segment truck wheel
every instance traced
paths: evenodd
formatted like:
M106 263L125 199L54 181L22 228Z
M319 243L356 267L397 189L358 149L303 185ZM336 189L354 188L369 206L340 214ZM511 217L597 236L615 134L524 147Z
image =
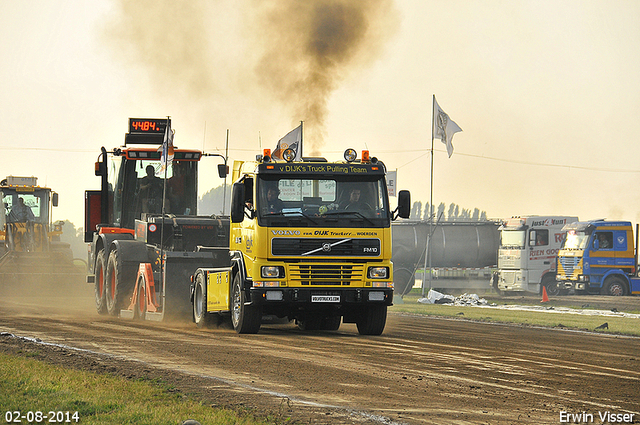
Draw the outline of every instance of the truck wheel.
M621 278L616 276L612 276L606 280L602 288L601 293L602 295L619 296L624 296L628 294L626 284Z
M198 328L206 328L210 326L212 322L212 317L211 313L207 312L207 296L206 287L203 274L199 273L196 277L193 302L193 314L195 323Z
M100 249L97 254L94 271L95 271L94 287L96 306L97 312L102 315L106 314L107 312L105 294L105 276L106 272L105 263L105 256L104 249Z
M553 279L549 278L543 279L542 284L546 289L547 295L550 296L556 296L560 295L560 290L557 282L554 277Z
M356 322L357 328L360 335L381 335L386 324L387 310L387 305L375 305L367 307L364 311L358 318Z
M261 325L262 313L260 308L255 306L249 306L245 305L246 299L246 295L242 288L241 278L239 273L237 273L234 278L233 282L232 297L232 309L231 316L233 326L237 333L241 334L250 333L257 333L259 330Z
M134 284L136 283L135 275L136 270L129 270L133 267L126 267L122 253L116 249L112 249L107 262L106 277L105 281L106 283L105 295L107 311L109 315L115 316L119 315L125 301L131 296Z
M142 274L138 277L137 286L137 298L134 305L134 318L142 320L146 319L147 304L146 295L146 277Z

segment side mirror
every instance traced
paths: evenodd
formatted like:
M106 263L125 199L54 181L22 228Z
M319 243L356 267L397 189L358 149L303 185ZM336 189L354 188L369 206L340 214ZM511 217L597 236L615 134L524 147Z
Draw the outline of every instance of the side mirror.
M234 183L232 187L231 212L230 211L231 218L232 223L238 223L244 221L244 212L245 188L244 184L240 183Z
M599 250L599 239L595 238L597 239L594 239L593 244L593 250Z
M401 190L398 194L398 199L397 216L403 218L408 219L410 215L410 205L411 201L410 192L406 190Z
M224 178L228 175L229 171L229 166L225 164L218 164L218 173L220 178Z
M536 244L536 232L535 230L531 230L529 234L529 239L528 244L529 242L529 246L535 246Z
M52 195L52 205L55 207L59 206L58 205L58 194L57 192L53 192Z

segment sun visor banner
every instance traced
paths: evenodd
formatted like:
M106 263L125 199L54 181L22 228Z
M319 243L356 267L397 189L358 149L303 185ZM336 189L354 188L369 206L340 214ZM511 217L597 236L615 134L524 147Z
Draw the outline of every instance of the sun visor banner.
M316 163L311 164L297 163L264 163L259 166L259 173L290 174L311 175L309 174L328 175L385 175L385 168L382 163L372 164L344 164L326 163L322 164Z

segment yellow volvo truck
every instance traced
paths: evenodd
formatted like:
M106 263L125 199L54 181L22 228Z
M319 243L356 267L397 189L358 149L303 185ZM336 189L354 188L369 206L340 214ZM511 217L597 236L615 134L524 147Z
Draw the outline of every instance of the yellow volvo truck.
M393 302L393 279L391 222L398 217L408 218L410 209L410 195L408 191L399 191L397 208L391 211L387 191L385 165L364 151L359 159L354 149L348 149L341 162L329 162L323 158L305 158L296 162L294 152L284 152L285 161L274 161L268 149L253 162L234 162L229 250L232 266L219 268L199 268L193 275L192 299L194 320L199 327L206 326L216 314L230 312L233 326L238 333L258 333L263 316L267 315L294 320L303 330L337 330L342 322L356 324L360 335L380 335L386 324L387 307Z

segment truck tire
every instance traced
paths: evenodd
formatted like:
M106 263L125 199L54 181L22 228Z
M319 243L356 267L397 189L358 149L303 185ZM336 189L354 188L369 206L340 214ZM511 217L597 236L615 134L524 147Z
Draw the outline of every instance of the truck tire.
M146 279L144 274L139 274L137 282L137 298L134 305L134 319L145 320L146 318L147 307L146 292Z
M96 309L99 314L103 315L107 313L105 294L105 286L106 265L104 248L97 252L94 272L95 270L94 288L96 305Z
M358 318L356 324L358 331L360 335L381 335L386 324L387 310L387 305L371 305L373 306L368 306Z
M107 312L109 315L118 316L125 303L131 296L136 280L136 270L132 270L132 267L128 267L120 250L112 249L107 262L106 277L105 281L106 283L105 296Z
M258 333L261 325L262 315L261 309L258 307L249 305L245 305L246 301L246 293L242 288L242 284L240 274L238 273L234 276L232 291L232 309L231 314L232 324L237 333L242 334L253 334Z
M543 278L542 283L542 287L543 285L546 289L547 295L550 296L556 296L561 295L561 292L558 285L557 281L555 280L555 276L552 277L547 277Z
M199 273L196 275L193 299L193 315L197 328L209 328L213 321L211 313L207 312L207 290L203 273Z
M624 296L628 294L627 286L625 281L621 278L617 276L612 276L607 278L601 290L601 295L618 296Z

